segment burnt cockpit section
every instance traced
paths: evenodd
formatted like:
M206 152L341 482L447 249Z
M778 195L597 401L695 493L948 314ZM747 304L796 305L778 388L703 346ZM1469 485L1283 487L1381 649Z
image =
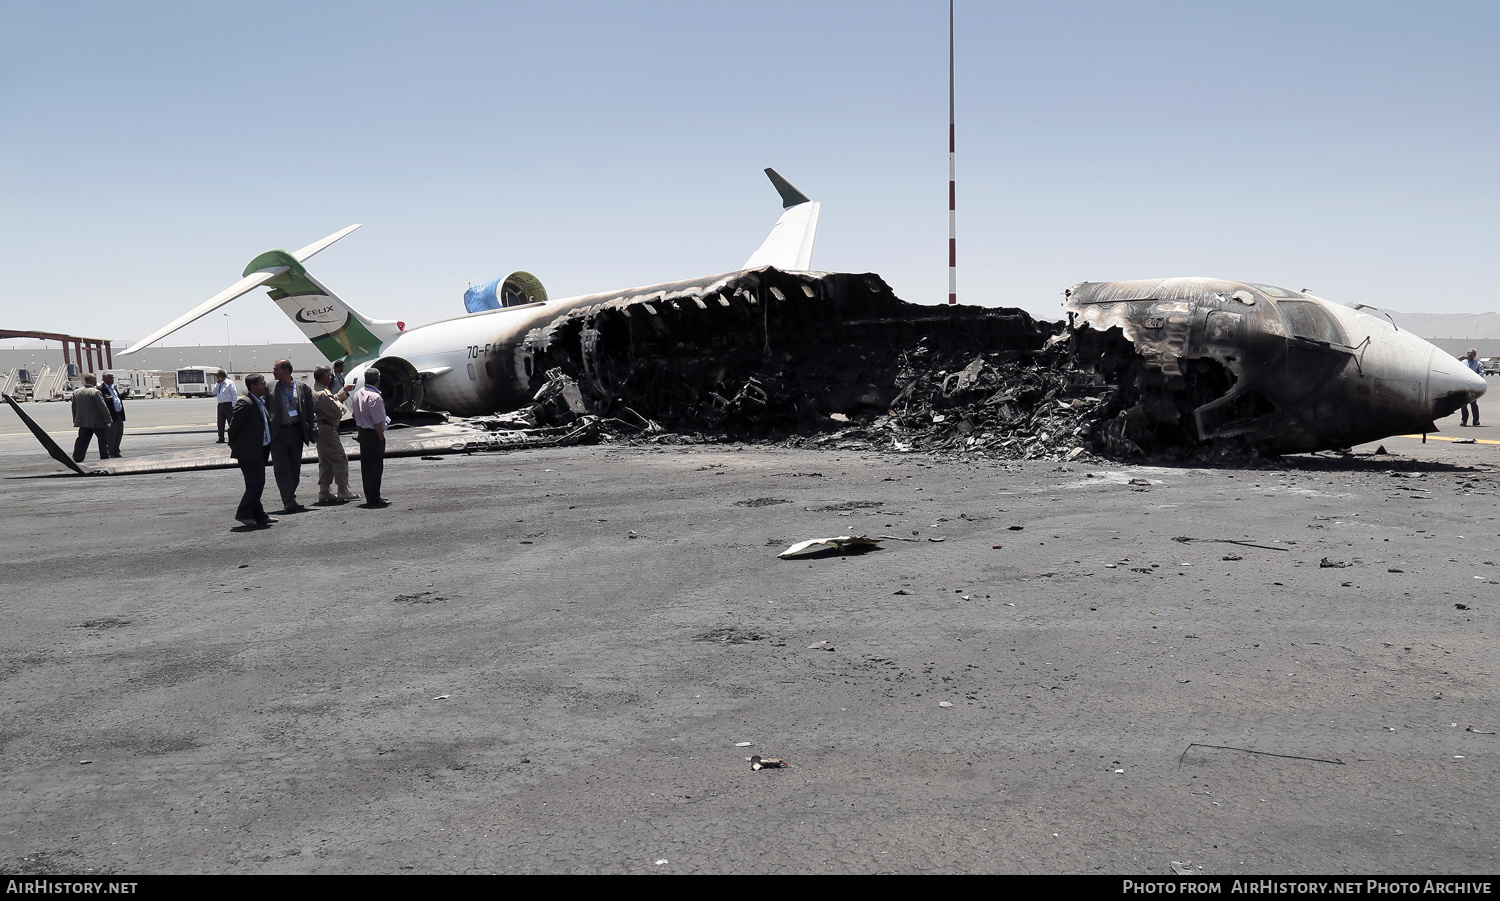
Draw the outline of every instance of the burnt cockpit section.
M1066 303L1074 365L1095 370L1102 383L1118 388L1095 433L1102 450L1115 454L1189 453L1206 445L1229 445L1274 454L1342 447L1401 431L1431 428L1432 409L1415 397L1411 403L1381 403L1382 380L1366 366L1371 333L1350 334L1364 320L1376 321L1302 293L1267 285L1199 278L1083 283L1068 290Z
M887 410L898 392L895 350L921 339L968 342L995 354L1033 354L1060 326L1038 323L1022 310L918 305L899 300L879 276L868 274L786 272L765 268L674 285L643 295L618 295L573 310L530 333L517 348L517 368L531 378L534 391L558 369L575 379L593 410L610 415L627 410L672 427L746 435L794 430L833 413Z

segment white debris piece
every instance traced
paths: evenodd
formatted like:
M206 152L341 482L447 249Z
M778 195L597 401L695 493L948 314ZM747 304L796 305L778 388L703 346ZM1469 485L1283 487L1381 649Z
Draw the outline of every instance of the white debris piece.
M880 540L861 536L838 536L840 537L813 539L795 544L779 554L778 557L784 559L806 554L830 550L845 552L852 548L861 548L878 547Z

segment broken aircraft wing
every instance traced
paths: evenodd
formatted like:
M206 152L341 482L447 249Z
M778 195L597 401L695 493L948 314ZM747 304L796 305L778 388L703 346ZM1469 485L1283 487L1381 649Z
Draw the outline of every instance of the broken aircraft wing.
M384 454L386 458L453 454L560 446L588 443L598 436L599 417L583 416L557 426L535 425L531 427L496 427L496 423L461 424L435 421L413 426L402 424L388 431ZM78 475L123 475L238 468L239 462L231 457L227 446L215 444L156 454L139 455L78 463L8 395L0 395L1 399L12 408L52 457ZM316 445L303 448L302 462L314 464L318 462ZM358 443L347 442L344 450L351 461L361 459Z
M765 240L742 268L748 270L770 266L786 271L810 271L820 206L795 187L772 168L767 168L765 172L782 197L784 211Z

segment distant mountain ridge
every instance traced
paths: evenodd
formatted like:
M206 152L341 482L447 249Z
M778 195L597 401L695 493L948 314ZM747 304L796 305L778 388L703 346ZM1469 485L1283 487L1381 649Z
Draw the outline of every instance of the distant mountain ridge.
M1395 310L1388 310L1397 326L1425 338L1482 339L1500 339L1500 312L1470 313L1408 313Z

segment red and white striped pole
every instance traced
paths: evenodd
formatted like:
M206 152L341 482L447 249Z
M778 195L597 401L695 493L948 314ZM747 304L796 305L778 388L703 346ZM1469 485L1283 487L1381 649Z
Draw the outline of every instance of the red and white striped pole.
M953 0L950 0L950 122L949 135L950 141L949 162L950 166L949 215L950 232L949 245L949 294L948 303L952 305L956 304L956 178L955 155L954 82L954 33Z

